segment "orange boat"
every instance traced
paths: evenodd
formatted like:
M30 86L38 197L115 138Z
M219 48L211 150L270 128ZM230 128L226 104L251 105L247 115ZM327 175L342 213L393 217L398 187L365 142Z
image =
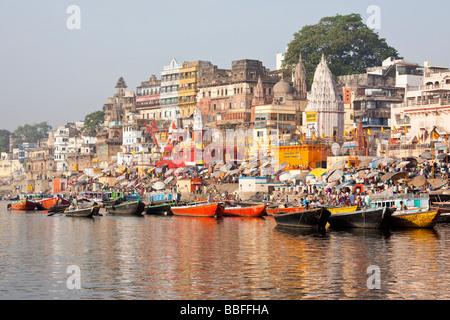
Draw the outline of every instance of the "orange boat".
M284 213L296 212L301 211L305 209L305 207L293 207L289 208L278 208L266 209L266 213L269 215L271 215L283 212Z
M8 204L8 209L15 210L23 210L30 211L35 209L36 208L36 204L33 202L27 199L21 199L21 200Z
M171 210L174 215L182 216L205 217L215 217L213 216L221 217L223 214L224 208L221 204L217 203L198 203L196 204L191 204L183 206L171 206Z
M266 214L265 213L265 205L258 205L254 206L243 206L229 207L225 207L223 212L223 216L229 216L250 217L261 217Z
M44 198L35 200L36 205L39 210L49 210L49 209L58 205L58 198L56 195L55 197L49 198ZM59 205L66 205L70 203L67 200L63 199L61 199L61 204Z

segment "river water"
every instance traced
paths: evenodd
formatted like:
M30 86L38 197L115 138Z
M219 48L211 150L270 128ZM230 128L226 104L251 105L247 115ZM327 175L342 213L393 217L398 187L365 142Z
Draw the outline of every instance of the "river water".
M419 299L450 299L450 249L450 224L439 224L432 230L422 229L400 230L387 232L360 230L337 231L329 230L324 234L279 228L272 217L258 218L198 218L167 216L122 217L104 216L91 219L66 217L61 215L46 216L47 213L10 211L6 209L7 202L0 200L0 299L30 300L35 299L92 299L211 300L290 300L313 299L317 300L362 299L388 300Z

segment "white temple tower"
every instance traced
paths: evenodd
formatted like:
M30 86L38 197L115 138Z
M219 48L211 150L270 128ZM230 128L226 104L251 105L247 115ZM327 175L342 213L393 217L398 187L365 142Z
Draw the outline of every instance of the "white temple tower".
M307 116L311 113L316 113L316 122L308 122L307 125L306 135L310 138L313 134L317 137L321 137L323 132L323 137L339 137L343 136L344 126L344 107L342 99L338 92L331 72L323 55L322 60L318 66L315 73L311 91L308 95L308 104L306 110Z

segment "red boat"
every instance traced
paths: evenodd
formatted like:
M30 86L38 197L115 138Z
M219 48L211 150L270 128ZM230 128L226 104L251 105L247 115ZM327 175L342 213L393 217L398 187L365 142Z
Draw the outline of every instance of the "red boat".
M183 206L171 206L171 210L174 215L182 216L205 217L215 217L213 216L222 217L224 208L220 203L199 203L197 204L191 204Z
M258 205L254 206L245 206L225 207L224 209L223 216L230 216L249 217L261 217L265 214L265 210L266 206L264 205Z
M49 209L58 205L58 198L57 196L50 198L46 198L38 199L34 201L36 204L38 209L41 210L49 210ZM63 199L61 199L61 203L59 205L66 205L70 203L67 200Z
M281 212L285 213L296 212L301 211L305 209L305 207L292 207L290 208L278 208L266 209L266 213L269 215L271 215L276 214Z
M36 204L33 202L27 199L21 199L21 200L8 204L8 209L15 210L23 210L30 211L35 209L36 208Z

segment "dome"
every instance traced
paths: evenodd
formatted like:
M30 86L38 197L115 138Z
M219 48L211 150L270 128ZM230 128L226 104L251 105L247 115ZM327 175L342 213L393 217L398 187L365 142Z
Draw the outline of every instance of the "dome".
M284 96L284 94L290 94L294 93L294 88L288 83L283 79L282 78L279 82L274 85L273 90L273 94L278 97L280 96Z

